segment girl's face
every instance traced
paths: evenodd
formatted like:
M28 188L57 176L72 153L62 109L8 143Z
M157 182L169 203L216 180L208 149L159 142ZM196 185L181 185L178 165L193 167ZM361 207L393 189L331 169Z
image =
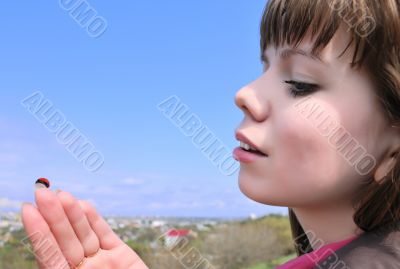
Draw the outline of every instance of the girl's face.
M308 36L299 45L296 52L287 50L294 48L289 46L275 47L269 46L265 53L264 72L260 77L238 91L235 98L236 105L244 112L244 119L236 131L238 140L247 140L267 156L246 156L244 151L236 149L234 155L241 163L239 178L239 185L242 192L251 199L265 204L291 207L328 205L340 201L349 202L362 180L372 176L376 167L387 152L387 136L391 127L379 103L371 80L365 70L351 69L350 64L354 51L352 46L339 58L349 41L350 35L341 27L331 41L318 55L319 59L306 56L302 51L309 52L312 44ZM353 152L350 145L347 157L340 153L337 147L340 143L328 135L329 125L332 131L334 125L347 133L347 139L353 138L353 145L359 144L365 151L364 156L372 156L377 163L368 175L360 174L361 163L357 170L351 159ZM319 108L319 112L324 111L320 118L309 116L310 112L302 113L307 109L306 104ZM317 85L297 84L295 82L307 83ZM323 117L327 120L320 126Z

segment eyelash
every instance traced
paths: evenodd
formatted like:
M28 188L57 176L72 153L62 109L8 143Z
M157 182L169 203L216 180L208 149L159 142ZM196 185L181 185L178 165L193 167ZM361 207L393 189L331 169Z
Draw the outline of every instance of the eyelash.
M290 85L295 86L289 88L290 93L293 97L304 96L309 94L317 90L320 87L316 84L313 84L302 82L291 80L284 81L284 82ZM303 88L305 87L306 89Z

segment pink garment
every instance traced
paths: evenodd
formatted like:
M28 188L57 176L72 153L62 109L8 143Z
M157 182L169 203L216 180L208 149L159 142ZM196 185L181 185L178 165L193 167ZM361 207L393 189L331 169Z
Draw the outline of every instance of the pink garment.
M320 261L330 255L335 251L339 249L352 241L358 237L357 235L341 241L339 241L324 245L311 252L295 258L285 263L274 268L275 269L311 269L315 267L318 263Z

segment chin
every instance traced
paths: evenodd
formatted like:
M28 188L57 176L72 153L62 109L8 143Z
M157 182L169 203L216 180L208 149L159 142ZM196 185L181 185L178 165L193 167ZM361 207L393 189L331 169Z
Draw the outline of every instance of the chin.
M252 200L259 203L266 205L274 206L287 207L293 206L292 202L287 200L289 196L283 191L272 190L270 187L269 190L264 190L252 182L252 178L239 174L238 183L240 191L247 197Z
M249 178L243 177L244 176L239 176L238 183L240 191L247 197L252 200L256 202L268 205L270 205L275 204L269 198L268 200L267 194L263 195L262 190L258 189L250 182L249 183Z

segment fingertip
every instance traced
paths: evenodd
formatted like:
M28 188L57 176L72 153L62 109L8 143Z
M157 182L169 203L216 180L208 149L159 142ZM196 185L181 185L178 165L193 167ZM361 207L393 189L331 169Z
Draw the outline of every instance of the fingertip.
M80 205L83 210L87 207L84 200L78 200L79 205Z
M35 201L39 211L43 213L43 210L49 210L52 208L58 208L59 206L59 201L57 196L52 190L46 189L37 189L35 192Z
M35 188L35 195L36 197L45 195L47 193L51 191L46 188Z
M60 198L67 199L65 198L72 200L77 200L77 198L71 193L70 192L58 189L55 192L58 197Z
M33 204L24 202L21 207L21 218L24 225L31 222L36 222L37 220L37 215L36 208Z
M32 204L27 202L23 202L21 205L20 210L22 213L24 211L26 207L31 205L32 207Z
M21 204L21 208L27 205L31 205L31 203L27 202L22 202Z
M70 193L69 192L61 191L57 193L57 195L60 201L64 207L71 207L75 205L76 201L75 197Z
M78 201L80 206L82 209L86 214L90 213L91 209L92 211L93 206L87 201L83 200L80 200Z

